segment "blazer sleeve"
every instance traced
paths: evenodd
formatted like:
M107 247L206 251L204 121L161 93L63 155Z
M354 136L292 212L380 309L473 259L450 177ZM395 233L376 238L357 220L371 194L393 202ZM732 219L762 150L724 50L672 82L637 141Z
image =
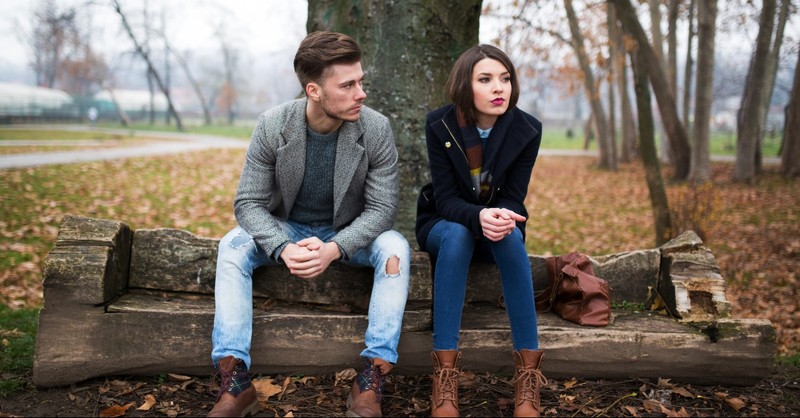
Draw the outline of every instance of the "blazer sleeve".
M276 182L275 174L276 156L276 139L269 136L280 135L278 130L267 129L265 125L272 121L267 114L261 114L253 134L247 152L234 203L234 213L239 225L253 237L266 253L275 258L275 250L290 241L289 237L278 224L275 217L270 211L270 207L274 199L280 198L275 194Z

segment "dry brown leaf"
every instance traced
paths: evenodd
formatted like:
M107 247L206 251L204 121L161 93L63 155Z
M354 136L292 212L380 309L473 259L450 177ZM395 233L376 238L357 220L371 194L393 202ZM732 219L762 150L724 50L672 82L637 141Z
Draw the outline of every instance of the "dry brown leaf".
M157 402L155 397L151 394L147 394L145 397L145 400L143 404L136 409L138 410L145 411L149 411Z
M629 405L627 405L622 408L627 411L630 415L634 417L639 417L638 410L636 407Z
M685 388L677 386L672 388L673 393L675 393L681 396L688 398L694 398L695 396L694 394Z
M171 373L168 373L168 376L173 379L179 381L186 381L192 379L190 376L183 375Z
M103 409L99 414L100 417L117 417L124 416L127 410L135 404L129 403L123 406L115 405Z
M643 406L646 411L650 413L662 413L663 405L659 402L654 400L648 399L643 401Z
M281 393L283 389L280 385L274 384L273 379L269 378L259 378L251 381L256 390L260 401L265 401L270 398L270 397Z
M565 389L569 389L577 384L579 382L574 378L571 379L571 380L563 382L565 383L563 384Z
M336 373L335 378L334 386L338 385L340 381L349 381L355 378L358 373L354 368L348 368Z
M738 411L744 407L745 403L742 399L738 398L728 398L730 399L725 399L726 404L735 410Z

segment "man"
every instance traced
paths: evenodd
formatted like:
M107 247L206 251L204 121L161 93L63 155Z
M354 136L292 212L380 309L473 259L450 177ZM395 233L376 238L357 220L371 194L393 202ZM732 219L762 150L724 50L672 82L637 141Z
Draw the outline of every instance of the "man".
M348 416L380 416L383 379L397 361L397 349L408 290L410 249L405 237L391 229L396 217L397 193L397 153L390 126L386 117L362 104L366 96L362 87L361 49L353 39L340 33L314 31L302 41L295 56L294 69L307 97L283 104L262 114L252 135L234 204L238 225L219 242L215 292L215 316L212 359L221 376L220 395L209 416L243 416L258 412L256 392L247 373L251 363L249 353L252 331L252 273L258 266L283 263L298 279L315 280L333 261L374 268L374 281L369 308L364 350L360 353L367 361L367 367L356 378L347 401Z

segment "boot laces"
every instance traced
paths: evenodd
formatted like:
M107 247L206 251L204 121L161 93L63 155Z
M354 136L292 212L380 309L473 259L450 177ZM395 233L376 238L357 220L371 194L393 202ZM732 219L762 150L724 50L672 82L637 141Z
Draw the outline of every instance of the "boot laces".
M454 368L443 368L435 372L439 389L439 405L443 400L451 401L455 403L457 402L456 397L457 380L460 374L458 370Z
M363 392L370 389L376 393L378 401L380 401L382 397L384 378L380 367L372 364L368 362L368 366L360 373L356 377L360 391Z
M251 386L251 382L248 373L241 364L238 364L230 371L219 369L215 377L215 378L220 380L220 385L216 395L217 402L225 393L229 393L236 397L247 388Z
M540 389L547 384L547 380L539 370L535 369L517 368L517 376L514 382L515 386L519 382L521 383L521 387L519 391L520 403L527 401L531 402L538 408L540 404Z

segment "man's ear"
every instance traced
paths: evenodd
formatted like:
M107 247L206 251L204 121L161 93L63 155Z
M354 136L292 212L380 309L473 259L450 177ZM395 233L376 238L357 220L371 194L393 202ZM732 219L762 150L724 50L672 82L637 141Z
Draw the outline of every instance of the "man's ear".
M321 96L321 86L314 82L309 82L305 88L305 93L309 100L319 101Z

